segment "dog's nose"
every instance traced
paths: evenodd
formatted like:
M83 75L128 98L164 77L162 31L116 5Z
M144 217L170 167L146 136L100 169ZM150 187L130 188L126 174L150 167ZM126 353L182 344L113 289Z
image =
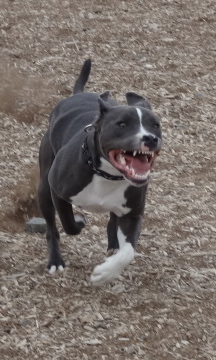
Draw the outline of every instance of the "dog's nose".
M149 135L144 135L142 139L143 143L144 141L145 146L149 147L149 148L153 146L156 146L158 142L158 137L154 136L155 135L147 134Z

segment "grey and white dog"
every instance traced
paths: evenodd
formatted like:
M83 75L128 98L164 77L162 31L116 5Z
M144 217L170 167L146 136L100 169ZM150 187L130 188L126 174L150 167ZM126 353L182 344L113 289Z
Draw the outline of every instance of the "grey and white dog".
M47 223L47 238L49 253L48 269L50 273L63 269L65 264L60 252L59 243L59 234L55 221L55 212L57 211L66 234L78 235L87 222L83 215L74 215L72 204L76 205L93 212L110 212L110 219L107 226L108 242L108 256L102 264L96 266L91 276L91 280L94 285L101 285L117 277L128 264L134 259L135 247L140 234L142 217L144 212L145 201L150 171L161 147L161 131L159 119L152 111L147 99L132 92L126 93L127 105L119 105L109 97L108 91L100 95L83 91L89 76L91 67L91 61L86 59L74 87L73 95L59 102L52 112L48 129L41 142L39 158L40 168L40 183L38 192L40 209Z

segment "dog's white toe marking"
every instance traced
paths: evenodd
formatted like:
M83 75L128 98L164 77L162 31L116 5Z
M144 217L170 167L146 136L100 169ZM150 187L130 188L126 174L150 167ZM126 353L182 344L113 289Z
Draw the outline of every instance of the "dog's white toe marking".
M50 275L51 274L55 273L57 269L55 265L52 265L49 270Z
M114 279L121 273L126 266L130 264L130 263L134 258L134 250L131 244L126 242L123 246L116 254L109 257L105 260L105 262L95 267L95 268L91 276L91 281L93 285L97 286L101 286L101 285Z
M86 217L80 214L76 214L75 213L74 218L76 222L82 222L85 226L87 222L87 221Z
M60 266L59 264L58 269L61 273L64 269L65 268L61 265Z
M57 268L56 265L52 265L49 270L49 273L52 274L56 273L57 271L57 270L61 272L65 269L64 268L62 265L59 265Z

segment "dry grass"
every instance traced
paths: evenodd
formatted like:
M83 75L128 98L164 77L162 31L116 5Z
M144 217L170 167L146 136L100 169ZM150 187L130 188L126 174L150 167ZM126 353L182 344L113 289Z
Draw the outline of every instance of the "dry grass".
M1 222L0 245L1 250L0 267L0 350L2 359L91 360L97 359L188 360L216 360L216 290L215 195L216 144L215 107L215 4L213 0L201 1L158 0L146 3L141 1L77 1L9 2L2 0L0 15L1 44L0 67L2 86L0 93L1 138L0 213L7 225ZM107 215L101 216L88 214L89 224L80 236L69 238L62 233L62 251L68 266L63 274L52 277L46 273L46 244L43 236L14 232L22 226L23 217L31 215L29 204L36 196L35 175L29 175L37 162L39 142L47 126L49 111L62 96L67 96L83 61L90 56L94 62L88 89L99 92L109 89L115 98L124 103L125 91L136 91L149 97L153 106L162 118L164 138L163 150L152 175L143 227L135 262L113 283L96 290L90 286L89 277L94 265L101 262L105 252ZM14 222L13 215L18 212L18 221Z

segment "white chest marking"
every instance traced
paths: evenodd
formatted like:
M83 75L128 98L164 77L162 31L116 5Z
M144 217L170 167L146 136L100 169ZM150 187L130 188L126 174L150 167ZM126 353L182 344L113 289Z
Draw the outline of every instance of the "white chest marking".
M95 174L93 177L92 182L86 186L83 190L76 195L71 198L72 203L83 208L92 212L112 212L119 216L126 214L130 211L130 208L126 207L126 199L124 195L125 191L129 185L126 181L113 181L105 179Z

